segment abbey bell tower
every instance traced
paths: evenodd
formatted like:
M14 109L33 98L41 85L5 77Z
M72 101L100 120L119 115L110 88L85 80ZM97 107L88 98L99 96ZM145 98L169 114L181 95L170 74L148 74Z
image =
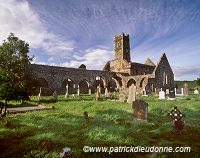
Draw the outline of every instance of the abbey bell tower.
M120 60L118 61L127 60L125 61L129 62L131 61L130 56L130 50L129 35L125 35L124 33L121 33L121 35L117 36L115 34L114 39L114 51L115 57L114 55L114 60Z

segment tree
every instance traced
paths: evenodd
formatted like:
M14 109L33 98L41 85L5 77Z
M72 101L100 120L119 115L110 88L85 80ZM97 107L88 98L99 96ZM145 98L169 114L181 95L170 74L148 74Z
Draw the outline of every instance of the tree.
M196 83L199 87L200 85L200 78L197 78Z
M21 40L12 33L11 32L7 40L4 40L1 46L0 47L0 99L5 100L5 104L7 104L7 100L8 101L12 99L21 99L22 101L29 98L28 91L32 76L31 74L30 67L30 61L33 59L28 56L29 50L29 44L22 40Z

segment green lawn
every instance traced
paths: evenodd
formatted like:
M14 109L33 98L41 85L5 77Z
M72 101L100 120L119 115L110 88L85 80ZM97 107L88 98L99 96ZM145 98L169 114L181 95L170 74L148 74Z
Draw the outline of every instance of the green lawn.
M84 101L77 98L71 98L65 99L64 96L59 96L59 101L52 103L49 97L46 97L39 103L48 106L54 106L55 109L50 110L30 112L19 114L8 115L8 117L0 119L0 157L4 157L8 158L13 157L57 157L64 147L70 147L72 150L72 157L106 157L110 156L117 157L195 157L200 157L200 96L191 96L183 98L180 98L176 101L158 100L157 97L139 97L149 103L148 112L148 122L136 121L131 120L132 110L130 104L110 101L93 101L91 96L83 96ZM109 154L105 153L84 154L82 151L83 145L92 146L170 146L174 147L179 146L189 146L193 149L191 153L172 153L148 154L132 153L128 154L122 153ZM173 108L173 106L177 106L180 111L186 115L185 120L186 125L182 135L176 135L171 132L172 125L171 120L168 114ZM87 126L82 113L87 110L90 120L90 122ZM36 106L38 101L34 98L26 104ZM15 101L13 101L12 104L20 105ZM6 127L6 122L9 122L9 127Z

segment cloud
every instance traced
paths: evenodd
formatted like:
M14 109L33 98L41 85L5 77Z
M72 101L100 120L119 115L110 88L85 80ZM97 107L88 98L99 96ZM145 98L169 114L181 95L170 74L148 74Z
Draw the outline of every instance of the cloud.
M87 68L95 70L96 69L103 69L103 68L107 61L111 60L113 57L113 52L108 50L102 49L98 49L100 48L94 49L91 48L86 50L80 54L85 54L82 56L74 55L74 60L73 60L60 64L60 66L67 67L71 67L78 68L81 64L85 64Z
M200 77L200 65L194 65L192 66L175 67L172 67L175 75L175 78L179 80L188 80L186 79L191 80L193 80L198 77ZM193 78L191 78L187 76L191 76Z
M47 30L44 26L39 16L35 11L31 9L28 2L24 0L23 1L13 0L9 0L3 1L1 0L0 3L0 35L0 43L5 39L7 38L10 32L13 32L19 38L24 40L29 43L31 49L32 48L39 48L43 50L48 54L53 55L57 55L61 56L66 55L66 52L71 52L74 48L73 42L72 41L68 41L53 33Z
M60 66L54 62L54 58L52 57L51 57L46 61L41 61L41 59L37 56L36 56L32 59L34 60L30 63L34 64L45 65L56 66Z

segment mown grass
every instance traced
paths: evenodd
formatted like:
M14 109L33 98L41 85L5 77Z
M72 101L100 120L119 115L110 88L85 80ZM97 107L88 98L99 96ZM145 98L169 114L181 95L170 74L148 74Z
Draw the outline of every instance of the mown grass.
M94 101L92 96L83 95L82 99L69 97L67 100L63 96L59 96L59 100L55 103L51 101L51 97L46 97L38 103L47 106L54 106L55 109L50 110L30 112L19 114L14 114L0 120L0 157L22 157L26 158L31 157L57 157L64 147L70 147L72 150L72 157L200 157L200 101L200 96L192 96L181 98L175 101L159 100L155 96L145 97L140 96L139 99L145 100L149 104L148 111L148 122L138 121L132 120L132 108L130 104L104 100L100 101ZM150 153L146 154L136 153L115 153L111 154L103 153L98 153L88 154L81 152L84 145L91 146L170 146L174 147L179 146L189 146L193 149L191 153ZM168 114L173 108L173 106L177 106L186 116L184 119L186 124L183 133L180 135L176 135L171 132L172 125L171 120ZM83 116L83 111L87 111L89 116L90 121L87 125ZM28 103L34 106L38 104L37 99L33 97ZM8 127L5 126L6 122L10 122ZM16 106L16 101L10 102Z

